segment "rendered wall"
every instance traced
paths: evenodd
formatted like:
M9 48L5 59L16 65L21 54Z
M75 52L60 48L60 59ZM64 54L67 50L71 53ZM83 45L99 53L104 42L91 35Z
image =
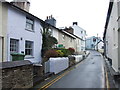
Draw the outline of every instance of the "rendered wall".
M24 52L25 55L25 43L26 39L28 41L32 41L33 43L33 56L25 56L25 60L29 60L34 63L42 62L41 61L41 55L42 41L41 29L42 29L40 22L37 19L33 18L34 20L34 29L33 33L32 31L29 31L25 29L26 23L26 16L29 17L29 15L27 15L10 7L9 6L8 15L8 31L7 35L8 39L8 58L7 60L11 61L10 48L10 39L13 38L11 39L15 39L19 40L19 53Z
M2 3L0 1L0 36L2 36Z
M3 45L2 52L3 58L2 56L4 62L5 61L7 60L7 26L8 22L7 24L8 16L8 8L6 4L0 2L0 36L3 37L1 42L2 42L1 44ZM3 42L3 41L4 41L5 42ZM0 55L0 57L1 57L1 56Z
M54 72L56 74L68 68L69 66L69 62L68 58L62 57L64 58L52 58L48 59L51 61L49 61L50 65L50 72Z
M66 47L64 48L69 48L70 47L75 48L75 44L76 42L74 41L76 40L71 37L61 32L59 32L58 40L58 44L62 44ZM65 38L63 40L63 35L65 35Z
M120 2L118 2L118 63L119 73L120 71Z
M118 9L117 2L114 2L113 5L112 11L110 17L107 29L106 36L106 40L107 42L106 45L107 43L106 47L108 48L106 48L107 56L108 58L112 59L112 66L115 71L118 72L118 20L117 22L118 16Z

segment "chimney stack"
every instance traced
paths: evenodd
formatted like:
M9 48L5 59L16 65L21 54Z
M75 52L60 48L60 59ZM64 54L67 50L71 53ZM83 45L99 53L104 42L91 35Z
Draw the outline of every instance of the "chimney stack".
M56 21L53 17L52 14L51 16L47 16L46 20L44 21L47 23L55 27L56 27Z
M31 3L27 0L13 0L11 3L16 6L28 12L29 12L30 4Z
M77 22L73 22L73 25L78 25L78 23Z
M64 30L72 34L74 33L74 29L71 27L67 28L66 26Z

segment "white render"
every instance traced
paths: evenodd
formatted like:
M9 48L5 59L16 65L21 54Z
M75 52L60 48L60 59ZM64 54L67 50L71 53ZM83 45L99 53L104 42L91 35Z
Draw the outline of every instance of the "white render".
M68 68L69 66L69 62L68 57L61 57L63 58L59 57L57 58L50 58L49 60L50 68L50 72L54 72L56 74Z
M6 56L7 58L7 53L6 55L7 51L7 47L6 49L7 44L6 40L7 42L7 18L8 12L7 14L8 11L6 5L4 5L1 1L0 4L0 45L1 43L0 48L0 55L1 53L0 58L0 62L3 62L7 60Z
M113 5L111 13L108 24L106 31L105 39L104 43L105 41L106 45L105 43L106 47L106 56L111 59L112 59L112 68L116 71L114 72L119 72L120 64L120 52L119 49L120 51L119 37L120 37L119 34L120 36L119 32L120 34L119 30L120 24L119 26L120 20L119 19L120 13L117 12L120 12L119 5L120 7L120 2L114 2Z
M103 42L100 42L98 45L98 51L102 53L104 52L103 46L104 46Z
M85 51L85 45L86 35L86 31L77 25L75 23L72 27L74 30L74 35L78 36L79 38L83 39L81 42L81 51ZM82 33L81 34L81 32L82 32Z
M52 29L52 36L56 38L58 41L59 39L58 40L59 35L58 37L59 34L59 31L56 29Z
M77 55L73 56L75 57L75 62L77 63L81 61L82 61L83 57L83 55Z
M0 17L0 62L2 62L2 57L3 59L2 54L2 36L3 38L2 30L2 3L0 1L0 14L1 12Z
M98 50L96 49L101 50L102 49L103 43L101 40L101 38L99 37L91 36L93 37L88 37L86 40L86 49L87 49ZM92 40L96 39L96 41L94 41Z
M8 44L7 47L8 53L7 53L8 55L7 60L10 61L11 61L10 48L10 38L14 39L18 39L19 41L19 53L24 52L25 54L25 40L32 41L34 42L33 49L33 56L25 56L25 60L29 60L34 63L42 62L41 61L41 54L42 42L42 38L41 31L42 27L39 20L38 20L34 18L33 17L34 21L34 32L26 30L25 28L26 24L26 14L25 14L18 10L18 12L16 9L9 7L8 10L8 28L7 37L8 41L7 39ZM28 16L29 18L29 13Z

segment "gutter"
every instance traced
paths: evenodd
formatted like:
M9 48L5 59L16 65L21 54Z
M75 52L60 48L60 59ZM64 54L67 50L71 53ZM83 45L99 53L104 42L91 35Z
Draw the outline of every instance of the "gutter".
M109 2L109 6L106 19L105 27L103 28L105 28L103 36L103 41L105 38L105 37L108 25L110 18L111 13L113 5L114 2Z

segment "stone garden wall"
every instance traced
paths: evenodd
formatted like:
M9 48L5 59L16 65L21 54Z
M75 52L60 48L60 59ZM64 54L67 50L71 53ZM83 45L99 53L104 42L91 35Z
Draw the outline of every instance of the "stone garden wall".
M6 62L0 63L0 71L2 74L2 76L0 78L1 83L0 83L2 87L0 88L10 88L8 89L16 88L29 88L33 86L33 65L30 61L24 60L20 61Z

